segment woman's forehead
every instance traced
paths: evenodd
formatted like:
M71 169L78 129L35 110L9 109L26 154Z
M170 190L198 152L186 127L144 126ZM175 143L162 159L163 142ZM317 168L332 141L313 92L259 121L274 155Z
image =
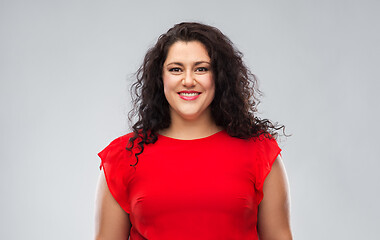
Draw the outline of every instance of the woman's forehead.
M169 48L165 63L168 64L172 62L210 62L210 58L209 56L206 48L201 42L197 41L191 41L187 42L183 41L177 41Z

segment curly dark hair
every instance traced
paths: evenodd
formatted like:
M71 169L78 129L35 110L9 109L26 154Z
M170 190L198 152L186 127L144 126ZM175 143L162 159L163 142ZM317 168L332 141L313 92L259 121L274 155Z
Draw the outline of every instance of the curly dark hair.
M136 161L135 166L138 162L138 156L144 151L144 144L156 143L158 136L158 131L169 127L171 123L169 104L165 98L162 75L163 67L169 49L175 42L180 41L188 42L193 41L200 41L205 47L211 60L211 66L215 83L215 96L210 106L212 116L216 124L225 129L229 136L246 139L264 134L268 137L277 137L277 131L284 127L265 119L261 119L256 116L258 102L258 98L261 94L257 86L257 79L244 64L242 58L243 54L235 48L231 40L215 27L195 22L183 22L176 25L160 36L157 42L146 54L143 62L136 74L137 81L131 87L133 107L129 114L130 121L137 116L137 120L132 127L134 134L130 139L127 148L130 152L136 143L140 151L135 153Z

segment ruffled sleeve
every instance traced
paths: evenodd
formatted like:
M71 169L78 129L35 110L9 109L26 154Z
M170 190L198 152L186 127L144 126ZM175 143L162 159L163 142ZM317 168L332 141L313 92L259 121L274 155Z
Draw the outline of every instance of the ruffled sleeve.
M257 147L258 145L257 152L256 160L255 183L255 187L257 195L257 205L261 202L263 198L263 188L264 182L266 178L271 170L274 162L278 155L280 154L281 150L278 145L275 139L271 139L267 137L261 136L256 141Z
M128 142L130 136L126 135L116 139L109 144L105 149L98 153L98 155L101 159L100 169L103 169L108 187L111 193L114 198L123 209L128 213L130 213L130 206L128 194L128 183L134 170L130 165L131 163L131 158L132 154L126 149Z

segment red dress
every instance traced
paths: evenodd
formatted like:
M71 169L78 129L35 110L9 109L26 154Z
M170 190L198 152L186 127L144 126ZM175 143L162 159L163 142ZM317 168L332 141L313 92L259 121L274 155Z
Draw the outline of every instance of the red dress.
M102 161L101 168L103 167L110 192L123 209L129 214L132 226L130 232L130 240L150 239L148 240L195 239L219 240L224 239L258 239L256 226L258 206L263 197L262 189L264 181L270 171L274 161L281 150L274 139L270 139L263 136L246 140L231 137L224 130L208 137L194 140L179 140L159 135L156 143L146 145L143 153L139 157L139 161L136 167L129 166L136 161L133 155L125 149L131 134L127 134L112 141L99 155Z

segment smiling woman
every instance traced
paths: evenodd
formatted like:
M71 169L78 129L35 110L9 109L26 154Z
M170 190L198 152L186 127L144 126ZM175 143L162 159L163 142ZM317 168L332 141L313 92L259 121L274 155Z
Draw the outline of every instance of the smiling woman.
M142 64L137 73L137 80L132 87L134 98L134 106L130 116L138 115L138 119L132 127L133 131L112 141L99 155L101 159L101 172L98 186L96 218L96 239L106 239L188 239L292 239L289 223L289 198L286 174L276 140L276 131L284 127L274 125L267 119L259 119L256 115L257 97L258 91L255 78L244 65L239 51L235 49L231 41L216 28L198 23L181 23L168 30L147 53Z
M210 58L204 45L198 41L192 41L188 42L178 41L172 45L168 53L166 60L164 64L162 77L164 86L164 93L170 107L172 125L165 132L177 132L173 127L183 126L186 121L197 121L199 126L210 126L213 122L210 109L210 104L214 98L215 88L211 67Z

